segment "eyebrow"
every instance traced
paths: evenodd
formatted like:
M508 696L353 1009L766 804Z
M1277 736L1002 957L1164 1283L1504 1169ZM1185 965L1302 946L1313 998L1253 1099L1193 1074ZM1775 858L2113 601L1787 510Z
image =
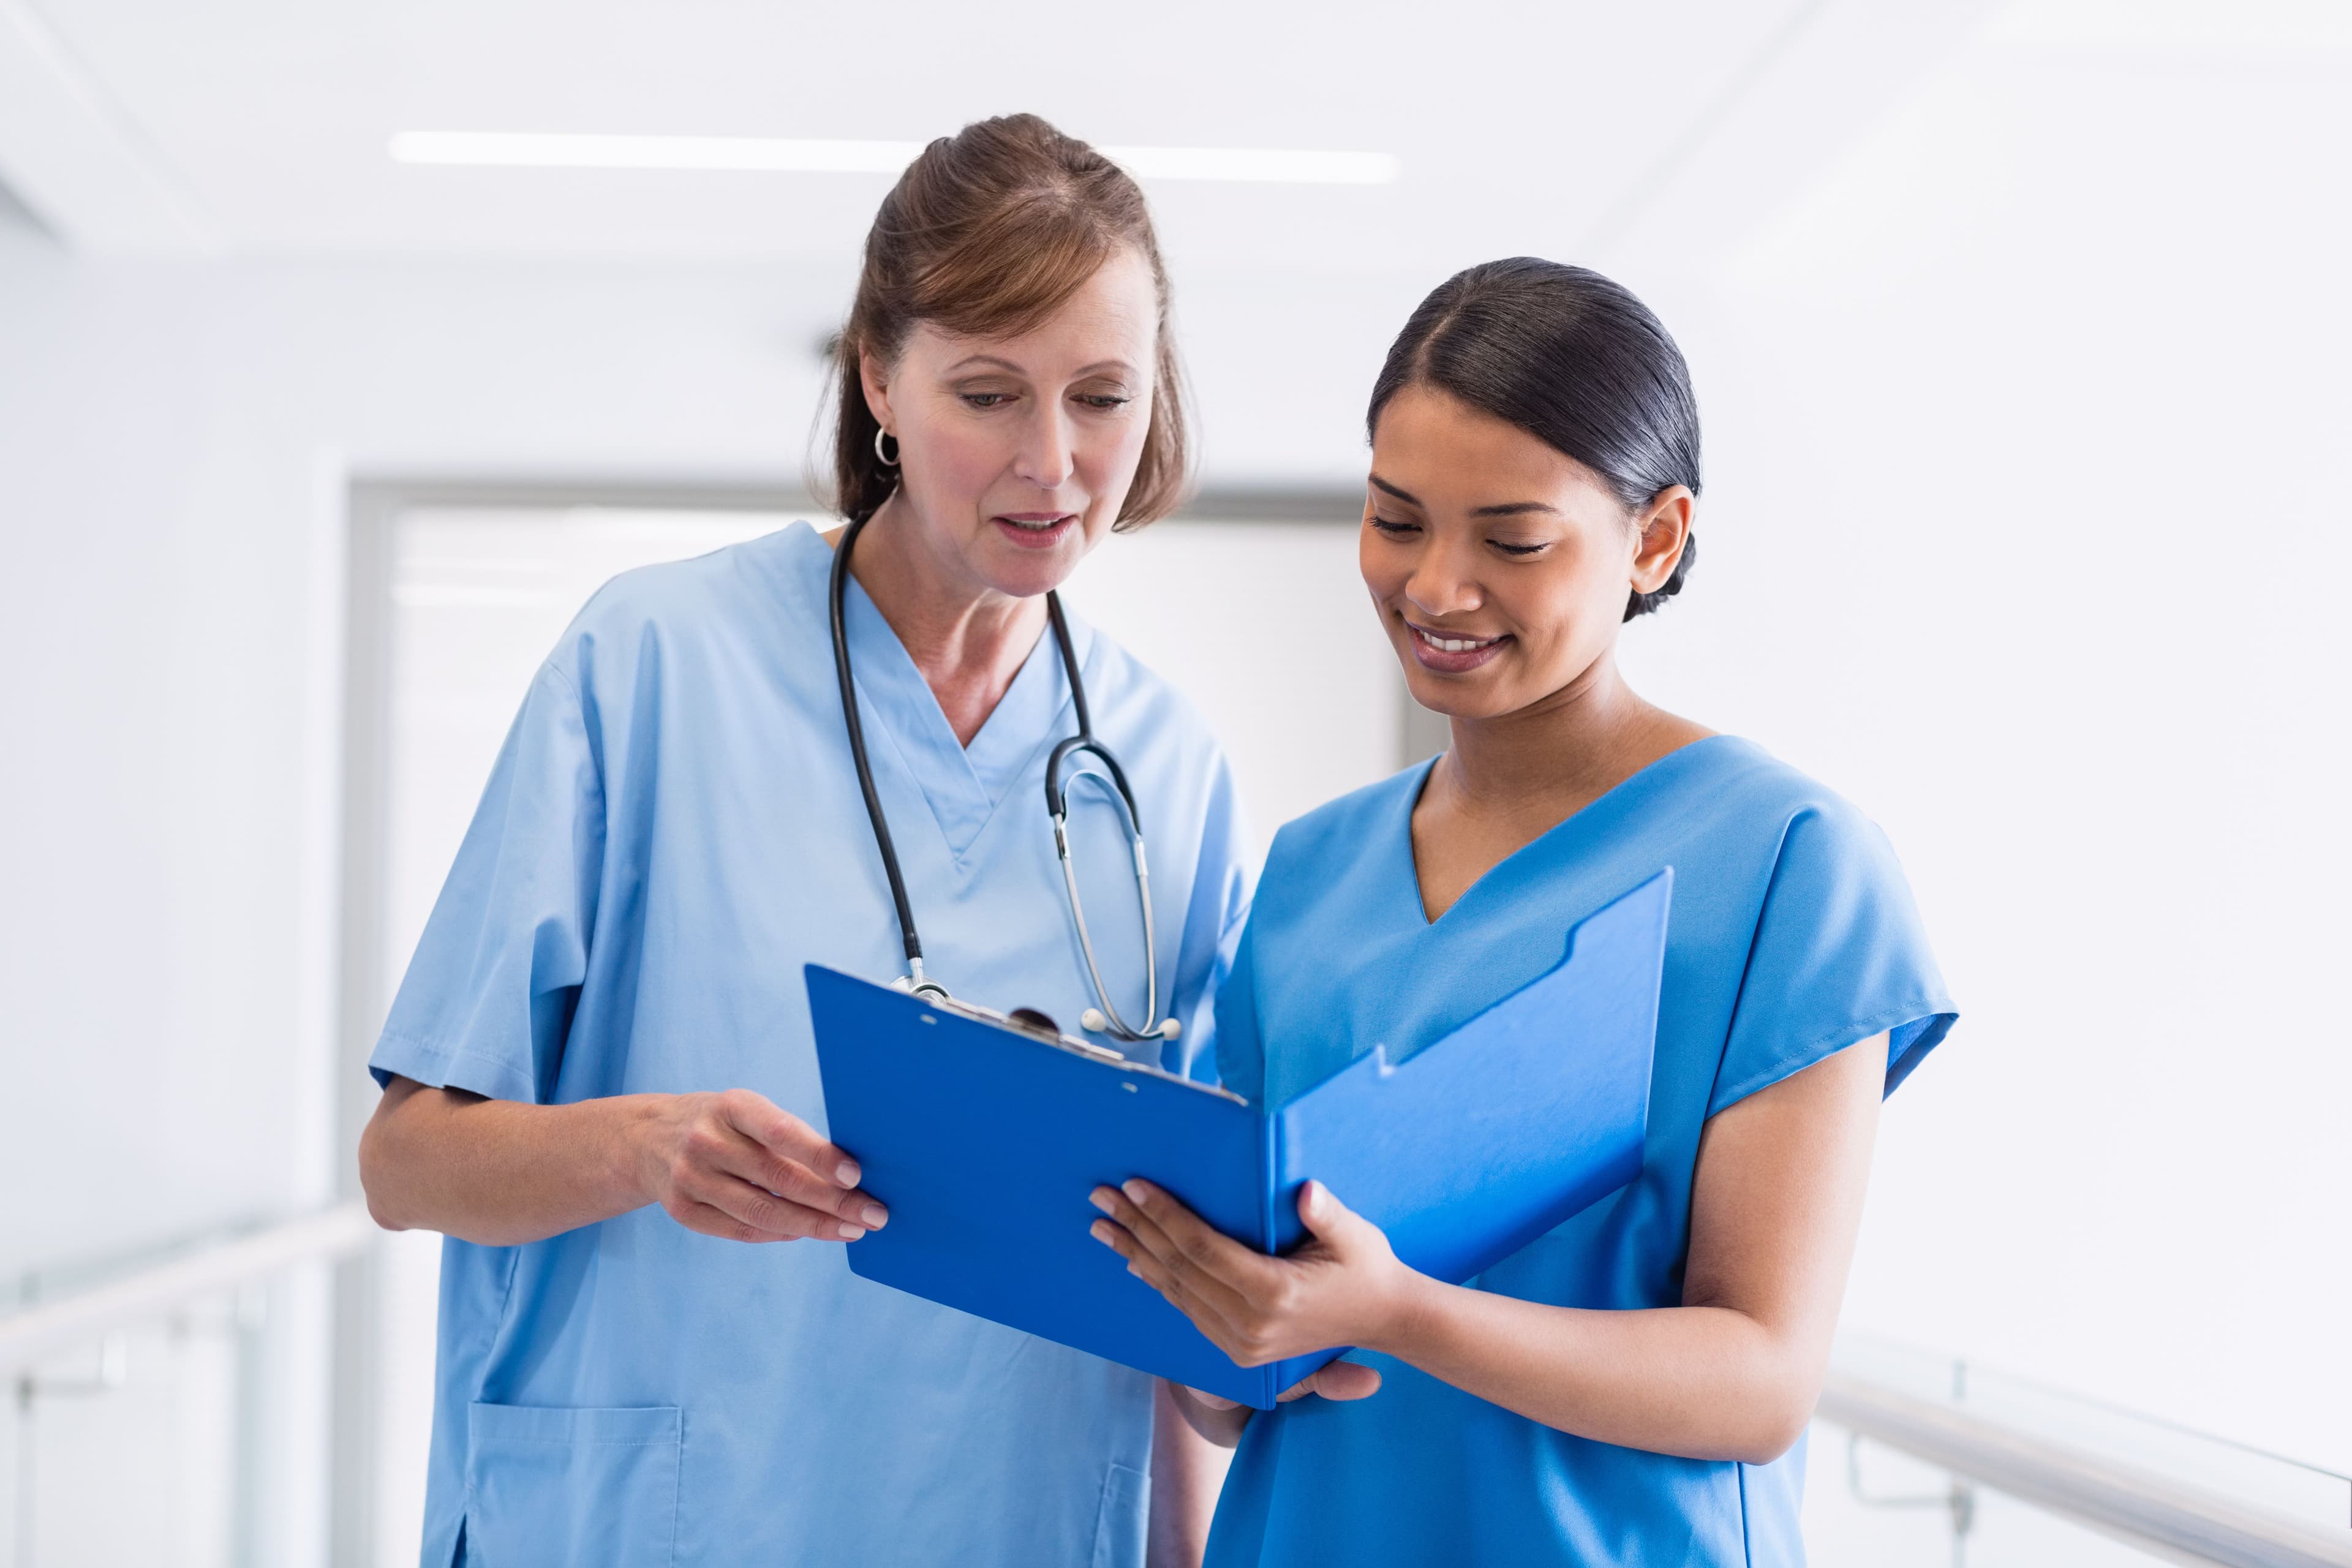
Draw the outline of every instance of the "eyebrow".
M1559 510L1547 503L1531 500L1492 504L1473 509L1469 514L1474 517L1500 517L1538 513L1557 514ZM1414 506L1423 505L1420 499L1373 473L1368 477L1373 486L1396 499Z
M984 364L997 367L1016 374L1027 374L1025 369L1013 362L996 355L982 353L968 355L949 367L949 373L952 374L976 364ZM1124 360L1112 359L1080 367L1075 375L1083 376L1104 371L1115 371L1133 374L1133 366Z

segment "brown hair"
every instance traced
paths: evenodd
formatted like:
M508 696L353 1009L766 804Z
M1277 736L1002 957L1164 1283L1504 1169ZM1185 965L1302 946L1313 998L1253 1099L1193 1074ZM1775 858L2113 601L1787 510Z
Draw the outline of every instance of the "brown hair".
M866 401L860 376L861 353L886 363L895 360L914 323L926 321L959 335L1012 335L1036 326L1087 282L1121 245L1133 246L1150 264L1159 304L1155 379L1149 424L1138 468L1114 526L1124 531L1166 516L1182 500L1188 479L1189 438L1171 321L1169 285L1142 192L1129 175L1103 155L1033 114L980 121L928 145L883 201L866 242L861 277L834 358L839 395L833 462L836 509L851 521L870 517L890 495L897 480L875 453L877 423Z

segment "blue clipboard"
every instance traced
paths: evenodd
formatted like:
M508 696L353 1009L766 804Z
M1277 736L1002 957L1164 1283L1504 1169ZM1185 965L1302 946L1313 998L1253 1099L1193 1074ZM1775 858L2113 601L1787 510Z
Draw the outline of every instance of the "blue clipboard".
M1672 878L1669 868L1575 925L1559 964L1405 1061L1391 1065L1380 1047L1271 1115L1224 1091L964 1005L942 1006L812 963L805 970L831 1138L861 1162L864 1187L890 1207L890 1223L845 1248L858 1276L1262 1409L1345 1346L1251 1369L1238 1366L1089 1233L1092 1188L1140 1175L1164 1187L1223 1232L1272 1255L1301 1240L1297 1192L1312 1177L1385 1230L1399 1258L1419 1270L1456 1284L1490 1267L1632 1179L1641 1166Z

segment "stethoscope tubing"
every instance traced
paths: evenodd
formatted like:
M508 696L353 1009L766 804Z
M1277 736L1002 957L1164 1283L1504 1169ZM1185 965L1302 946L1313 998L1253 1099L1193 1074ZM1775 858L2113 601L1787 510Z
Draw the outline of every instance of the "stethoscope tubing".
M862 796L891 891L915 993L935 991L944 998L945 988L923 978L921 943L899 863L872 773L855 692L846 631L845 599L850 557L854 543L868 520L863 518L850 523L838 542L831 570L829 586L831 636L845 725Z
M1049 621L1071 694L1077 732L1057 743L1049 757L1044 784L1056 849L1085 965L1101 1008L1088 1009L1084 1026L1129 1041L1172 1038L1176 1019L1159 1017L1155 926L1144 837L1133 793L1116 756L1093 735L1089 708L1073 641L1056 591L1045 595ZM1086 921L1068 840L1066 762L1081 754L1101 763L1121 807L1131 845L1144 931L1147 976L1146 1014L1140 1027L1128 1025L1110 1000ZM908 967L906 985L914 994L950 999L946 986L925 976L920 939L899 862L874 780L856 700L846 629L846 592L852 550L869 518L851 521L837 543L828 583L831 634L845 722L859 786L893 899Z

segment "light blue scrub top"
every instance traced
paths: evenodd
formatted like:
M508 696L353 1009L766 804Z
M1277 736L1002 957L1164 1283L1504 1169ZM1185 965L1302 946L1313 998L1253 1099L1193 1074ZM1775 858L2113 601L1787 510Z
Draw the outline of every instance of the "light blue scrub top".
M487 1564L710 1565L1141 1565L1148 1498L1152 1384L1145 1375L852 1276L840 1243L739 1244L690 1233L653 1206L524 1247L445 1244L424 1563ZM372 1057L373 1071L527 1103L746 1086L823 1130L826 1125L801 967L812 961L886 981L905 970L899 932L847 751L827 626L828 545L805 523L697 560L625 574L590 601L534 680ZM1044 805L1043 763L1076 723L1053 638L1043 636L983 729L962 748L912 661L860 588L851 585L847 625L871 759L934 976L990 1006L1036 1005L1073 1027L1090 1003ZM1108 638L1073 624L1097 731L1122 760L1144 815L1161 951L1161 1000L1185 1025L1162 1065L1205 1073L1211 1005L1246 907L1244 846L1227 763L1193 710ZM1114 1001L1139 1007L1144 972L1132 864L1113 807L1084 784L1072 790L1082 890Z
M1634 1310L1681 1304L1696 1148L1706 1118L1847 1046L1891 1030L1889 1090L1943 1037L1954 1018L1901 869L1884 835L1852 807L1745 740L1715 736L1652 764L1489 871L1433 924L1423 916L1411 849L1410 816L1426 765L1342 798L1283 828L1273 845L1232 977L1218 1003L1219 1058L1227 1087L1277 1108L1381 1041L1404 1054L1425 1046L1557 963L1569 927L1667 865L1675 868L1643 1165L1633 1183L1470 1282L1478 1289L1560 1306ZM1213 1567L1457 1563L1634 1568L1799 1564L1802 1447L1765 1467L1675 1458L1578 1438L1517 1415L1381 1354L1350 1356L1382 1371L1383 1387L1364 1402L1295 1401L1249 1421L1222 1498L1206 1561Z

